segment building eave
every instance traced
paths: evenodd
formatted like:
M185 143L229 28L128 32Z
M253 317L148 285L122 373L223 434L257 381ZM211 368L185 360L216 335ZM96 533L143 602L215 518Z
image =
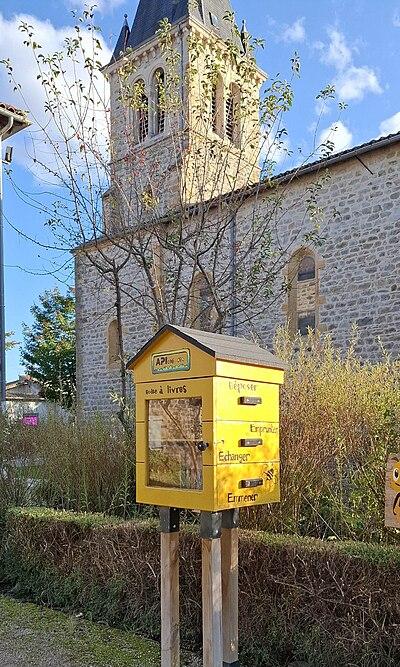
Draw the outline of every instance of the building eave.
M351 148L341 152L305 165L301 167L289 170L276 175L272 180L279 183L284 183L295 178L299 178L305 175L321 171L331 166L337 165L365 154L400 143L400 132L398 133L389 135Z
M0 102L0 137L4 139L8 139L21 130L25 129L31 125L26 113L22 110L16 108L8 104Z
M295 169L289 170L276 175L268 181L250 186L244 191L236 191L242 196L244 200L263 193L274 187L287 184L296 181L308 175L322 172L333 166L337 166L353 159L358 159L360 156L374 152L400 143L400 132L399 132L360 145ZM101 246L126 237L127 233L121 233L114 236L106 235L90 240L79 245L71 251L74 256L82 251L101 245ZM208 210L213 209L227 201L234 193L233 192L224 196L215 198L215 202L208 203ZM176 217L177 213L176 211L165 216L154 224L160 225L169 223ZM194 204L187 207L188 214L194 213L199 205ZM136 233L133 228L129 233Z

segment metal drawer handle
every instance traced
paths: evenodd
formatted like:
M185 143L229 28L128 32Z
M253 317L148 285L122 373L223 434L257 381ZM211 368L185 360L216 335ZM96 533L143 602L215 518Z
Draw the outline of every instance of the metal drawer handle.
M253 406L262 404L262 400L261 397L243 396L239 398L239 403L242 405L246 405Z
M260 439L241 439L238 444L242 447L257 447L262 445L264 440Z
M248 489L249 488L253 488L261 486L263 486L263 479L257 478L259 479L254 479L242 480L239 485L240 488Z

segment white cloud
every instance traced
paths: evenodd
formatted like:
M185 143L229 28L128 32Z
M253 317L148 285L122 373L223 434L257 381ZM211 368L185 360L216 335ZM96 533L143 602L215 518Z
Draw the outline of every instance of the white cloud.
M312 48L316 50L317 51L322 52L325 48L325 44L321 41L319 40L313 43L312 44Z
M343 33L336 29L331 28L327 30L329 39L328 44L319 43L313 46L320 52L320 58L323 63L334 67L336 71L336 75L333 82L338 96L341 101L359 101L363 99L365 95L369 93L376 94L381 94L383 91L376 73L373 69L367 66L355 66L353 60L353 52L358 50L350 48Z
M318 145L327 144L327 143L331 144L333 148L332 152L336 153L347 149L351 147L353 140L353 136L349 129L346 127L342 121L338 121L321 131L318 141Z
M305 21L305 17L300 18L291 25L286 27L283 32L282 37L283 41L288 42L304 42L306 35L304 23Z
M32 26L35 39L43 48L43 53L48 54L63 50L66 38L76 38L76 32L72 26L55 28L50 21L42 21L33 16L20 14L8 20L0 14L0 59L11 59L15 79L21 86L21 92L13 91L13 85L9 83L4 67L0 66L0 99L29 111L32 127L17 137L15 141L19 144L15 159L24 166L32 169L36 175L43 173L38 165L34 166L32 162L33 155L39 161L51 166L54 170L62 169L63 158L57 158L53 147L46 138L43 127L52 143L60 141L60 154L62 150L62 141L58 130L45 110L46 96L41 82L37 79L38 68L31 49L22 44L26 37L18 27L24 22ZM88 107L87 123L91 125L93 117L97 134L97 147L104 146L104 137L107 133L104 107L108 94L106 81L99 77L98 90L94 97L94 104ZM78 77L85 83L89 77L82 63L73 63L71 59L64 59L63 64L66 83L61 85L63 97L77 97L76 89L72 88L67 92L68 88ZM73 123L65 123L64 129L73 140L75 149L79 146L77 135L72 128ZM92 47L92 38L89 32L83 35L83 46L90 54ZM111 53L103 42L102 56L105 62L109 61ZM76 75L72 72L76 67Z
M66 0L68 7L77 9L81 10L88 6L96 5L96 10L102 14L105 14L110 12L124 4L125 4L126 0L93 0L93 2L86 0Z
M394 134L400 132L400 112L397 112L392 116L382 121L379 127L379 136L385 136L390 134Z
M400 11L396 11L393 17L393 23L394 27L399 28L400 28Z
M376 74L373 70L368 67L356 67L353 65L340 74L335 81L335 86L339 99L344 101L357 100L362 100L366 93L381 94L383 91Z
M351 49L347 46L344 35L335 29L328 29L328 35L330 40L328 46L323 49L323 54L322 58L325 63L333 66L340 71L344 70L352 61L352 54Z

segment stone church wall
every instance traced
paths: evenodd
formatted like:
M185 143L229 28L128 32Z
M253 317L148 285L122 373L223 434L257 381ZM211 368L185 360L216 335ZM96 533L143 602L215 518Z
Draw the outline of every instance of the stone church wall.
M320 328L331 333L335 345L345 348L353 325L359 328L359 351L364 358L374 361L381 357L381 345L397 359L400 354L400 142L362 155L362 159L368 169L355 159L348 159L330 168L330 178L322 189L317 202L326 210L320 231L322 245L316 249L316 258L320 262L317 311ZM300 248L299 233L311 231L304 204L299 206L299 201L306 198L306 190L315 180L315 173L302 177L288 185L285 205L287 212L279 221L276 239L282 247L290 246L293 253ZM282 297L254 323L255 329L265 343L271 344L277 325L285 323L287 297Z
M335 345L344 348L349 338L352 326L357 324L360 334L359 350L365 359L377 360L381 353L379 338L385 349L395 357L400 355L400 142L365 153L361 158L368 169L354 158L343 161L330 168L330 178L320 192L318 202L326 211L319 231L324 243L315 250L318 263L317 322L321 329L331 332ZM110 411L110 394L119 389L118 366L108 364L107 326L114 315L114 296L112 290L89 263L82 252L77 252L76 260L78 397L84 411ZM317 178L314 172L282 185L285 193L285 214L276 220L275 242L288 249L287 259L302 247L304 234L312 229L305 207L308 189ZM256 316L252 325L239 326L237 335L256 336L271 350L276 327L287 322L287 296L280 295L274 304ZM154 331L147 315L130 304L124 310L124 334L127 357L133 356ZM249 201L244 204L237 217L237 227L245 226L255 204ZM126 269L132 276L136 275L132 266Z
M84 252L77 251L75 259L76 288L77 344L77 382L78 410L84 413L100 413L117 412L118 408L111 400L111 394L120 394L121 389L120 378L120 366L118 361L110 361L109 338L108 334L110 324L115 318L115 291L87 258ZM123 336L126 356L130 357L141 347L154 332L152 324L144 311L139 309L133 301L127 301L123 309ZM139 286L140 274L130 265L126 269L123 279L126 285L131 280Z

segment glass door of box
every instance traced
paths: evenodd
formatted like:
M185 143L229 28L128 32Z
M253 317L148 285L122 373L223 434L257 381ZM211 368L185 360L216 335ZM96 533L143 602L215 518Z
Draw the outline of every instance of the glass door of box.
M192 397L190 398L179 398L148 400L148 450L149 472L149 486L156 487L201 490L203 486L203 463L202 454L199 447L203 440L202 417L202 397Z

